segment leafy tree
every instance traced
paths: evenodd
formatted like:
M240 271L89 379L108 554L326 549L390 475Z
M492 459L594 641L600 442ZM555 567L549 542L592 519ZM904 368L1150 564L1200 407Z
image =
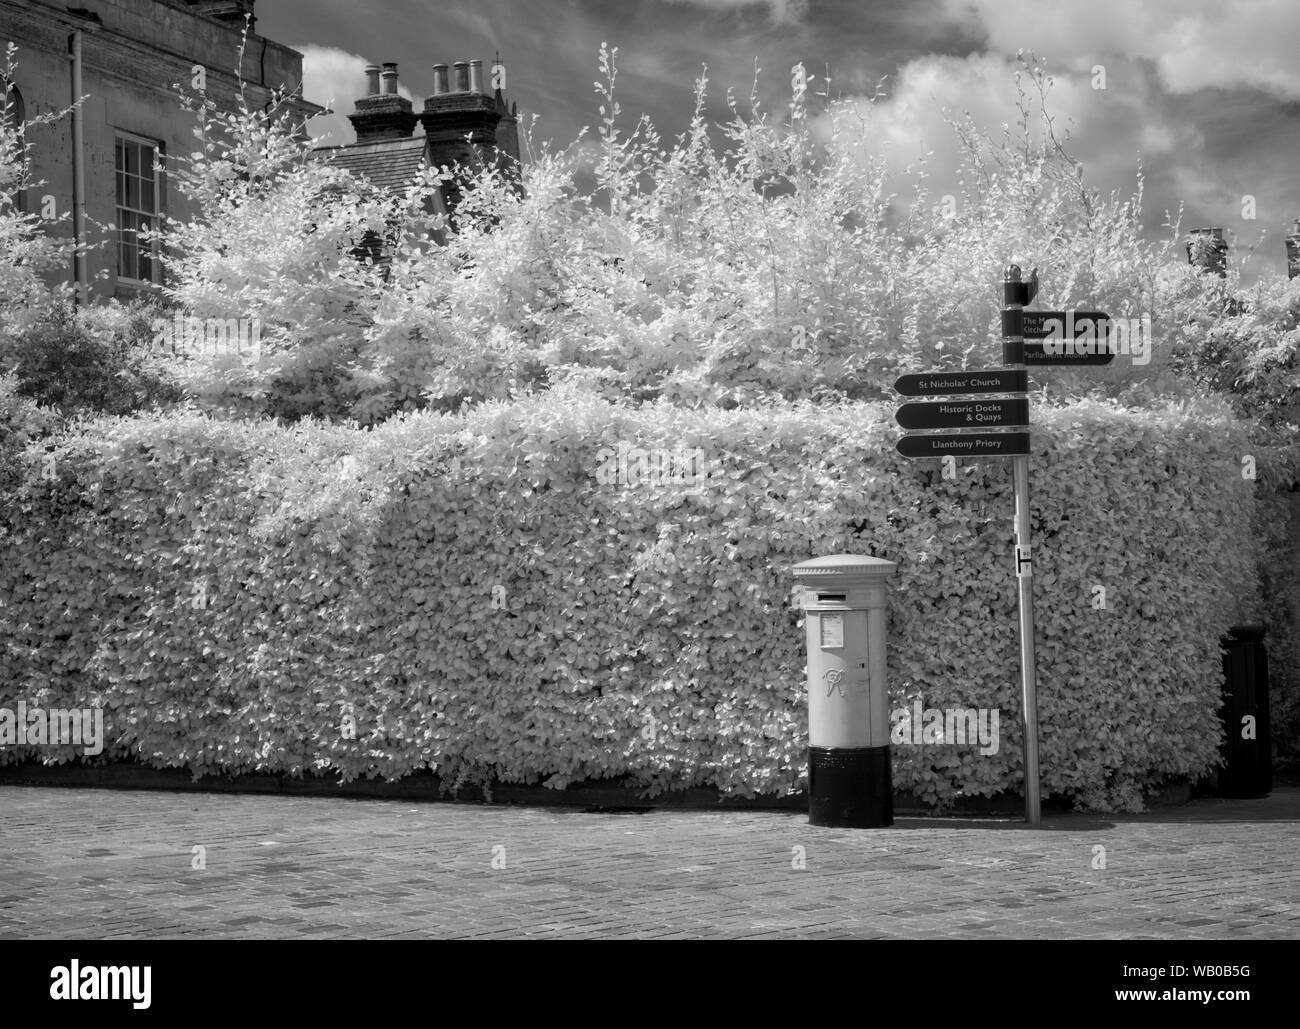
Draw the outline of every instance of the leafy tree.
M46 276L70 260L70 243L47 233L41 215L23 211L19 196L45 183L32 180L27 156L32 144L29 135L30 128L59 121L68 111L51 111L28 119L21 125L16 122L17 110L13 84L17 62L17 47L11 42L6 48L0 83L4 88L4 106L0 124L0 346L4 346L28 327L39 323L56 300L67 293L66 285L50 286ZM55 220L59 223L68 216L65 212Z
M1142 232L1143 178L1139 167L1132 196L1103 195L1088 184L1049 108L1052 80L1039 60L1022 56L1015 122L993 136L963 117L949 122L961 143L960 195L940 204L928 188L925 164L905 170L913 185L905 201L890 190L897 170L867 146L877 99L843 100L797 67L788 112L768 113L751 93L747 110L729 94L730 119L719 128L706 122L707 74L696 80L692 120L684 134L667 143L645 117L625 132L616 93L616 49L601 47L598 132L560 151L532 147L522 192L495 166L450 170L463 185L453 233L430 213L430 199L448 175L430 173L401 196L385 196L312 159L310 144L286 119L248 110L219 115L208 100L198 103L200 148L175 178L197 207L194 219L168 228L180 256L173 259L171 297L196 316L263 318L263 353L190 364L190 389L213 403L295 417L304 413L369 422L426 405L445 410L567 383L632 403L662 398L685 405L741 405L770 398L886 398L899 371L936 366L977 366L998 358L1000 274L1010 258L1041 271L1040 307L1096 308L1150 322L1155 344L1149 364L1121 358L1105 372L1054 370L1048 388L1060 398L1100 392L1140 406L1213 388L1235 391L1283 417L1294 389L1294 319L1279 285L1265 286L1243 314L1221 304L1222 283L1186 266L1176 218L1166 218L1167 237L1149 241ZM383 266L363 256L376 239L385 243Z
M290 417L312 414L338 416L348 414L348 397L354 390L353 372L364 337L362 302L373 275L357 275L357 255L375 235L387 234L394 204L382 195L366 190L344 171L312 160L310 142L292 118L289 93L276 92L267 111L252 107L241 89L237 109L223 112L206 94L181 98L195 117L196 150L173 161L172 181L194 206L190 217L168 219L162 231L168 243L166 296L188 317L259 320L260 346L189 360L177 370L190 391L213 406L241 412L263 412Z
M1148 243L1141 230L1142 180L1131 198L1105 197L1087 187L1047 109L1051 81L1038 61L1024 60L1017 125L993 140L966 119L952 122L962 143L964 188L951 215L931 201L922 167L907 205L888 192L891 171L884 157L864 150L875 103L828 100L829 88L814 96L799 76L787 117L774 118L751 96L747 113L729 96L732 116L715 141L703 115L708 77L696 82L694 113L687 132L666 146L646 118L623 135L616 92L615 50L602 48L598 140L538 156L527 170L527 196L518 199L482 174L467 195L474 213L442 264L414 259L395 273L396 291L380 300L383 344L416 340L438 381L425 397L449 405L572 381L631 402L663 397L687 404L743 404L769 397L884 397L899 370L984 363L997 346L1000 272L1011 255L1042 270L1044 305L1102 307L1119 315L1151 314L1161 324L1175 295L1162 281L1177 238ZM1066 373L1054 380L1063 392L1095 390L1099 379ZM1136 376L1149 386L1172 389L1162 360ZM1100 382L1113 392L1132 387L1133 367ZM1198 285L1189 271L1177 281Z
M1248 289L1241 288L1235 267L1225 279L1206 275L1208 288L1185 290L1179 298L1186 314L1178 328L1176 368L1204 389L1218 391L1232 398L1240 415L1254 420L1280 440L1295 444L1300 430L1300 280L1263 279Z

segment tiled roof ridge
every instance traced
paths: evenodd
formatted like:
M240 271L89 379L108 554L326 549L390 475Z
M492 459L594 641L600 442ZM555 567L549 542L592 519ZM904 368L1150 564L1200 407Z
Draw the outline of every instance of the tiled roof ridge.
M383 150L422 149L426 146L426 138L422 135L399 139L375 140L345 144L329 145L312 148L314 153L323 153L328 151L370 149Z

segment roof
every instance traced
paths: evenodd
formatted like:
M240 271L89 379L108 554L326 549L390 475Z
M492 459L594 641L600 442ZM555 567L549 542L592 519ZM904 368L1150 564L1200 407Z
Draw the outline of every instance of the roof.
M424 163L426 141L424 135L359 144L319 148L314 151L319 159L345 169L354 175L366 179L376 186L386 190L404 190L416 180Z

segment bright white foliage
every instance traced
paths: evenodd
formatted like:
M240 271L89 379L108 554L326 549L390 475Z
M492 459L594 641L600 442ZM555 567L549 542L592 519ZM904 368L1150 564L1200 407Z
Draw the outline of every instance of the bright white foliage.
M1024 61L1016 120L993 137L962 118L950 122L962 143L961 194L950 202L929 194L923 165L905 202L887 191L896 170L872 146L872 102L831 100L826 83L809 78L780 117L729 97L732 117L720 128L705 121L706 75L696 81L694 114L685 133L666 144L644 117L626 134L620 126L614 51L601 47L598 132L561 151L531 147L521 191L496 166L458 170L466 186L453 233L427 212L444 175L430 174L401 197L385 197L310 158L310 144L286 120L247 110L223 116L201 105L200 149L174 174L200 213L168 231L182 254L171 263L171 296L194 314L262 318L270 341L260 359L190 365L197 391L269 413L352 417L366 423L425 405L445 410L570 382L614 399L736 406L772 397L883 398L900 371L937 366L976 366L999 361L999 283L1009 261L1040 270L1039 307L1101 309L1117 316L1149 316L1156 329L1156 355L1149 367L1053 373L1053 388L1066 395L1104 388L1133 397L1184 389L1168 375L1172 349L1189 346L1182 309L1220 288L1187 266L1174 220L1167 239L1147 241L1141 226L1142 175L1131 198L1091 190L1047 111L1051 82L1038 61ZM352 256L369 231L385 237L392 257L382 272Z
M30 129L39 125L57 122L67 111L53 111L27 119L22 126L14 124L16 108L12 85L17 65L17 47L10 42L6 47L0 85L4 88L3 107L0 111L0 337L6 342L42 320L53 302L67 294L67 287L49 285L43 276L71 259L70 243L49 234L38 210L21 211L14 201L23 190L30 194L44 183L31 180L28 153L31 147ZM53 221L61 222L71 213L63 210Z

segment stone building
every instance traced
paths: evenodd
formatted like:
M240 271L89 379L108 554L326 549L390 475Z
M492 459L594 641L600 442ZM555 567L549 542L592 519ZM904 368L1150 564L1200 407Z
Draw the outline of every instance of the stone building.
M424 167L472 167L497 160L517 179L520 163L517 104L508 103L502 88L484 83L482 60L434 65L433 94L424 100L422 111L416 115L411 101L399 95L396 63L367 66L368 92L356 100L354 112L349 117L357 136L355 144L317 149L318 158L338 165L381 188L397 190L410 185ZM442 187L440 208L453 214L463 184L455 178ZM494 78L504 78L504 66L499 59L493 65ZM423 130L415 135L417 125Z
M249 31L238 78L235 71L246 17L253 14L255 0L76 0L74 7L43 0L0 0L0 47L11 42L18 46L14 101L26 117L66 108L72 100L74 35L81 49L81 92L89 97L81 109L85 228L89 243L106 242L86 255L92 295L128 297L154 289L161 280L157 246L138 239L137 230L158 225L163 214L186 218L185 199L168 191L166 173L155 171L156 160L193 149L194 115L182 109L174 83L190 90L196 65L204 70L207 95L228 110L236 105L241 80L250 105L265 109L274 89L301 92L302 54ZM74 209L73 135L70 118L28 130L32 179L45 182L18 199L31 212L52 207L57 214ZM293 118L302 121L324 109L299 98L293 102ZM74 225L65 220L51 230L71 237Z

